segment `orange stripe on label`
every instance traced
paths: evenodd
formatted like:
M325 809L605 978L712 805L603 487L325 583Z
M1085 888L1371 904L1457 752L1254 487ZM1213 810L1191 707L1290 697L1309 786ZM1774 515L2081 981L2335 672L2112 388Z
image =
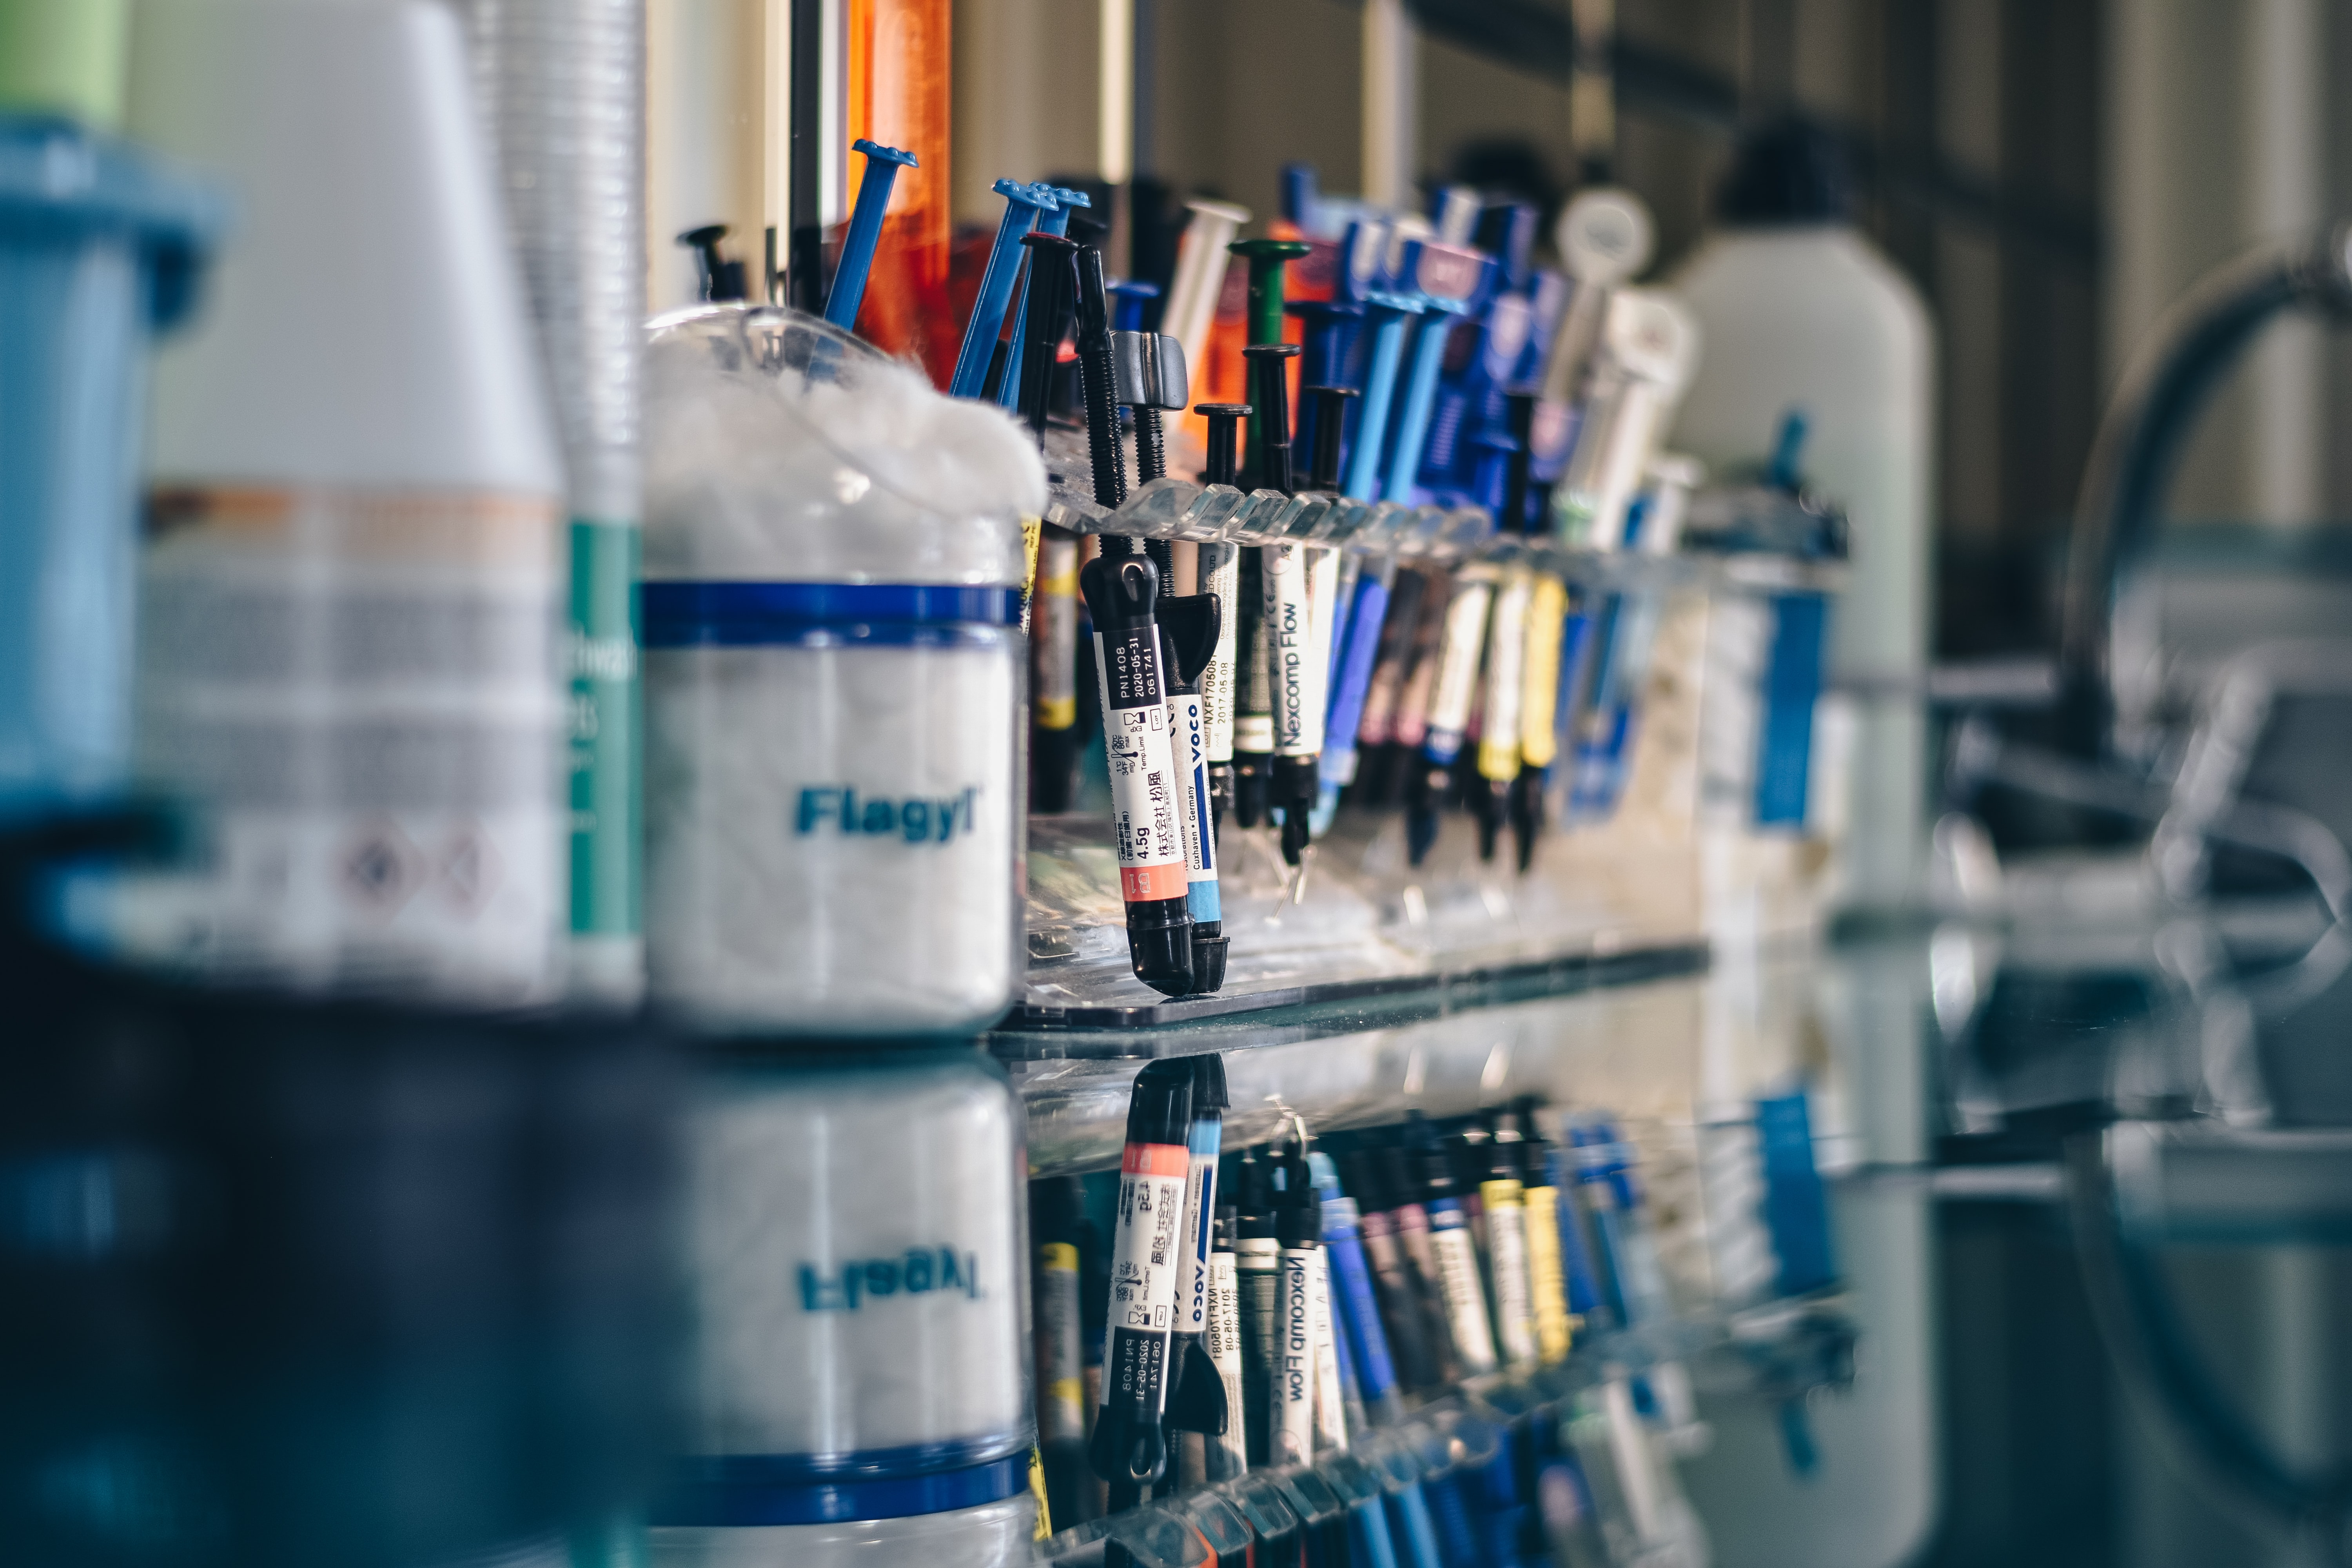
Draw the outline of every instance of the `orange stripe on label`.
M1190 1154L1186 1146L1180 1144L1148 1144L1128 1143L1124 1148L1121 1168L1122 1173L1188 1179L1190 1172Z
M1186 897L1189 881L1187 867L1182 860L1155 865L1120 868L1122 899L1130 902Z

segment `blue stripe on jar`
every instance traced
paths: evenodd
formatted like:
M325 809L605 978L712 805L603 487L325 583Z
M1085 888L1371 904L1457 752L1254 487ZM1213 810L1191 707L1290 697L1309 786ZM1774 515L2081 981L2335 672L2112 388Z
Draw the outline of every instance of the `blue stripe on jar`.
M949 1511L1003 1501L1027 1490L1030 1440L1024 1437L831 1455L705 1456L683 1460L674 1486L655 1510L653 1523L672 1527L730 1528L826 1523L897 1518Z
M648 648L784 646L794 647L864 646L994 647L1006 628L1019 626L1022 596L1018 588L947 584L843 584L649 581L641 584L642 645Z

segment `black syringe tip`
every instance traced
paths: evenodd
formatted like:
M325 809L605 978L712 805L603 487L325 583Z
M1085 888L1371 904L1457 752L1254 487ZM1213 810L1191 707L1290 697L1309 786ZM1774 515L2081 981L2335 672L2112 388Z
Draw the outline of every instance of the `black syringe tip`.
M718 244L730 232L726 224L709 224L679 234L676 242L695 251L700 272L700 296L707 302L741 301L746 297L742 263L724 259Z
M1532 454L1531 447L1533 416L1538 399L1533 393L1515 392L1507 395L1510 434L1515 445L1507 461L1505 490L1499 527L1503 531L1526 533L1531 529L1528 510Z
M1258 405L1265 412L1269 438L1287 444L1291 425L1286 362L1303 353L1299 345L1288 343L1262 343L1247 345L1242 351L1251 368L1253 389Z
M1097 352L1108 354L1110 348L1110 314L1104 261L1101 250L1093 245L1083 245L1076 250L1078 275L1078 346L1081 353Z
M1090 1447L1089 1459L1097 1476L1115 1485L1146 1486L1164 1472L1167 1458L1165 1436L1156 1418L1147 1425L1129 1412L1105 1407L1099 1414Z
M1287 361L1302 353L1299 345L1285 343L1250 344L1242 351L1251 366L1254 394L1260 414L1259 435L1265 449L1251 455L1256 483L1286 494L1293 489Z
M1280 840L1280 848L1285 863L1294 867L1299 864L1304 851L1312 840L1307 805L1294 801L1285 805Z
M1221 829L1223 818L1234 806L1234 772L1232 763L1211 764L1209 772L1213 829Z
M1266 820L1269 810L1269 780L1264 764L1254 764L1248 762L1237 762L1234 775L1234 816L1244 828L1255 828Z
M1407 817L1409 863L1418 868L1438 837L1439 817L1434 807L1414 806L1409 808Z
M1517 866L1522 875L1530 869L1543 823L1543 797L1539 780L1532 770L1524 771L1513 784L1510 814L1517 844Z
M1195 405L1194 411L1206 416L1209 422L1206 462L1201 479L1204 484L1234 485L1237 479L1239 464L1238 432L1240 422L1253 411L1250 404L1203 404Z
M1340 461L1347 401L1359 395L1355 389L1332 385L1318 385L1303 389L1303 395L1312 400L1315 409L1314 447L1308 488L1321 491L1337 491L1340 482Z

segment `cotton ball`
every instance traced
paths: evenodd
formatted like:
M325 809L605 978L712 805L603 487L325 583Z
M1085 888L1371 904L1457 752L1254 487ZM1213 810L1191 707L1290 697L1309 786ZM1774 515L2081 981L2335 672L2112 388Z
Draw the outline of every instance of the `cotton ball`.
M884 359L844 361L831 376L763 371L736 343L693 334L657 335L647 354L646 574L650 577L863 582L1020 582L1024 556L1019 520L1042 510L1045 480L1033 441L1000 409L940 395L918 373Z

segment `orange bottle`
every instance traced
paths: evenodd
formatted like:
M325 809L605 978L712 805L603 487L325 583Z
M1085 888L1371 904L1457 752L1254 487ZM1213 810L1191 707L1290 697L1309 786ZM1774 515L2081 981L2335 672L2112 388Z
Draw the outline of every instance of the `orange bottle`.
M893 353L918 359L938 385L947 384L959 348L960 329L949 298L950 247L950 184L951 0L850 0L847 14L847 140L865 138L914 153L919 165L897 183L873 265L860 321L861 335Z

